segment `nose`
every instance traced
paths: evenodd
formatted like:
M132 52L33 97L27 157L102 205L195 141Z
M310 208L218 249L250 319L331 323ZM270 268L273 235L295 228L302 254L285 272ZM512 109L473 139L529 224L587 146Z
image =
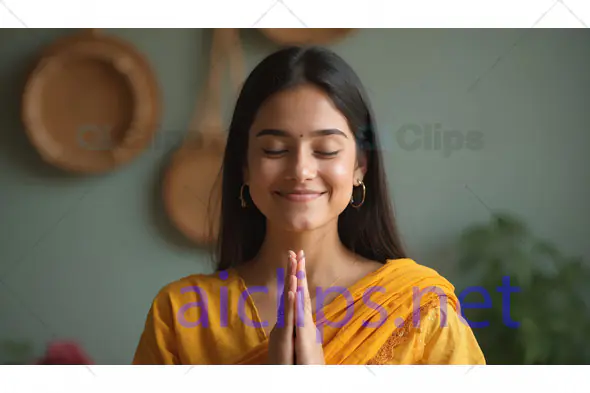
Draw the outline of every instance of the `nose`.
M294 180L298 182L304 182L312 179L316 177L317 171L317 165L316 161L312 155L305 151L307 149L299 149L296 153L291 156L292 157L289 161L288 176L289 180Z

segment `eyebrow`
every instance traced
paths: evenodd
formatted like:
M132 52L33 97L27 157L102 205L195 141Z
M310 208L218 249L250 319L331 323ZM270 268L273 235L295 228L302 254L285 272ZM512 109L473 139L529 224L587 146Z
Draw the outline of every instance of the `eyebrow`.
M313 136L321 136L336 135L340 135L346 138L348 138L344 132L338 129L322 129L320 130L316 130L310 133ZM286 131L282 130L274 129L263 129L256 134L256 137L266 136L267 135L283 137L287 137L290 135Z

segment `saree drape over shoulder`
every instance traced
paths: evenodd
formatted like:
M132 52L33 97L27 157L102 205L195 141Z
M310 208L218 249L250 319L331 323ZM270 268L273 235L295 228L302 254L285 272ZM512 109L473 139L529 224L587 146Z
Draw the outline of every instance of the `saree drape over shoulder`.
M324 306L318 305L314 318L323 345L326 364L485 364L485 359L472 331L460 314L459 303L452 284L432 269L418 264L410 259L390 260L376 271L366 276L348 288L325 289L324 292L335 291L341 294ZM153 301L132 364L264 364L267 358L268 338L261 324L273 325L276 321L261 321L250 294L260 288L248 288L233 269L210 275L191 275L163 287Z

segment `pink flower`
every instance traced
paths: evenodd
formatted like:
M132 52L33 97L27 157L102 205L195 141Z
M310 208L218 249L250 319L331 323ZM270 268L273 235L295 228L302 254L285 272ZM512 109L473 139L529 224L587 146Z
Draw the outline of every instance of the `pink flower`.
M37 363L40 365L89 365L94 364L92 361L78 344L74 342L62 341L57 341L49 344L45 354Z

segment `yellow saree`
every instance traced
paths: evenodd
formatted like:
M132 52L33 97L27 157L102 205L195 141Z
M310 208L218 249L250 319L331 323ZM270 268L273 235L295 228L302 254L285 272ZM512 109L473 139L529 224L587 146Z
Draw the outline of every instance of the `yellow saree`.
M454 293L454 287L434 270L418 264L410 259L390 260L380 268L348 288L332 289L342 293L327 305L318 306L314 318L322 340L326 364L485 364L485 359L467 322L460 317L458 300ZM265 364L269 339L260 324L273 321L261 321L249 293L258 289L247 289L239 276L232 269L213 275L191 275L168 285L159 292L152 304L132 364Z

